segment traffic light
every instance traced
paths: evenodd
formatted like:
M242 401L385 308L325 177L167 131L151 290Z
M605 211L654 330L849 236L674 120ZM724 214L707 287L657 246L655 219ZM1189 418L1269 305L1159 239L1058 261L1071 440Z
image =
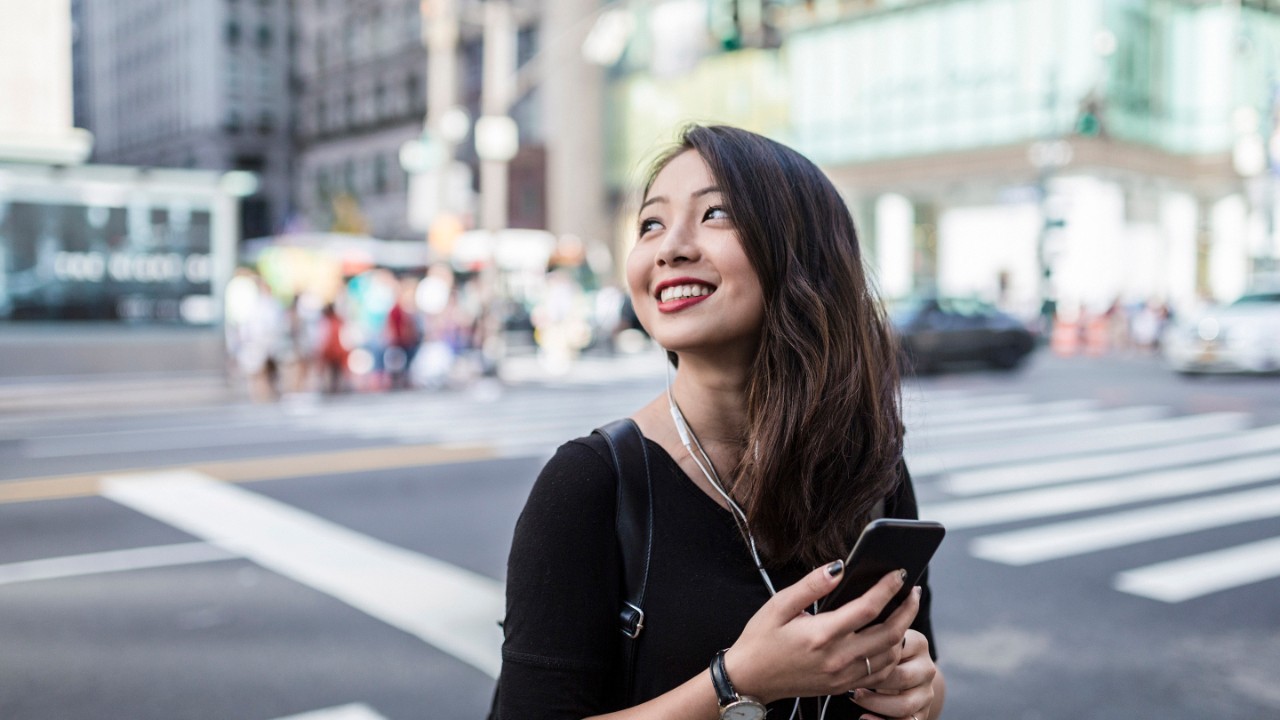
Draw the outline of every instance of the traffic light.
M710 0L708 8L708 28L712 36L724 51L732 51L742 47L742 31L739 21L739 0Z

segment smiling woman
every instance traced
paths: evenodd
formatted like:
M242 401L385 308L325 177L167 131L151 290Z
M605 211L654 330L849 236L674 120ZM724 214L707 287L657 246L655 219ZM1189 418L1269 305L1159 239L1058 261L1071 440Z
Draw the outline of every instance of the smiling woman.
M768 708L779 718L855 718L867 711L884 718L930 720L940 715L944 683L934 663L927 580L886 621L868 626L904 582L892 571L868 592L831 612L807 612L839 583L845 556L863 528L877 516L915 518L917 502L904 464L896 351L884 317L869 288L851 215L831 183L815 165L789 148L750 132L722 126L692 126L651 167L636 220L636 243L625 268L632 302L644 329L666 350L676 373L667 390L630 416L644 450L616 455L599 434L563 445L540 474L516 528L509 564L503 661L493 718L762 718ZM626 516L616 517L620 478L634 465L648 472L653 513L642 626L620 637Z

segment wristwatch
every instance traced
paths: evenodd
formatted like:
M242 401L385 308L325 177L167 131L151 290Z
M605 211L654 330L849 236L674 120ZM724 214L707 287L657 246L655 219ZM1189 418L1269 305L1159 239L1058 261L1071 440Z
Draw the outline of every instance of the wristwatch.
M720 720L762 720L766 714L766 707L758 700L749 696L739 695L733 686L726 671L724 657L727 650L720 650L714 657L710 666L711 679L717 695L720 711Z

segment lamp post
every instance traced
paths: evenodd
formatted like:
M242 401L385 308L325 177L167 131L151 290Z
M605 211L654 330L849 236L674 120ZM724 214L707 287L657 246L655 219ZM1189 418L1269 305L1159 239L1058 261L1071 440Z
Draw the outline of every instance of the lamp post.
M1070 163L1074 152L1070 144L1064 140L1033 142L1028 151L1028 160L1037 171L1037 198L1042 218L1037 240L1038 293L1041 301L1042 330L1047 335L1051 334L1057 307L1057 300L1053 284L1053 258L1048 246L1051 232L1065 226L1065 221L1051 212L1048 187L1053 174L1060 168Z
M518 128L509 113L515 94L517 38L515 20L508 0L489 0L484 4L483 53L482 117L476 123L476 151L480 158L481 226L492 233L507 226L508 164L519 150Z

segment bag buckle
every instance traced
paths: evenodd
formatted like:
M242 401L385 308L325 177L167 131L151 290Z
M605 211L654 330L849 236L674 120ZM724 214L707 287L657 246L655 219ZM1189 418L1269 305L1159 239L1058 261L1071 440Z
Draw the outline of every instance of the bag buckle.
M621 632L630 639L636 639L643 629L645 615L643 610L637 606L629 602L624 601L625 607L622 612L622 623Z

